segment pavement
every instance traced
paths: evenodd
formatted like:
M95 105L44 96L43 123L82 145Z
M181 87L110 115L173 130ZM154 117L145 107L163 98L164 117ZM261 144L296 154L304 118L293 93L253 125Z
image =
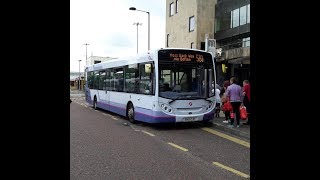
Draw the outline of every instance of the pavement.
M227 126L231 123L224 123L225 117L223 111L221 111L219 115L221 116L219 117L215 117L213 120L213 128L219 131L221 131L232 136L236 136L246 140L250 141L250 125L244 125L242 124L246 122L246 120L240 120L240 126L239 128L235 127L233 128ZM71 90L70 93L70 97L84 97L84 91L75 90ZM233 122L236 123L236 122L237 121Z
M242 124L248 121L246 120L240 120L240 126L238 129L236 126L236 121L234 121L234 123L235 127L229 127L227 126L231 124L229 123L224 123L225 117L223 111L221 111L219 115L221 116L219 117L215 117L213 120L213 128L217 129L218 130L222 131L228 134L240 137L249 141L250 141L250 125L244 125Z

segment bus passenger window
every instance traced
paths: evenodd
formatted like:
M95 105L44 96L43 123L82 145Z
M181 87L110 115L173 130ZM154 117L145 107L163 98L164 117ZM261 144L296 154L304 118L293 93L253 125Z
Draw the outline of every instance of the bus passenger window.
M153 75L154 77L153 69L154 71L152 64L144 65L146 64L140 64L139 69L140 67L140 81L139 85L140 93L145 94L154 94L154 89L152 85ZM146 68L151 68L151 71L144 69Z

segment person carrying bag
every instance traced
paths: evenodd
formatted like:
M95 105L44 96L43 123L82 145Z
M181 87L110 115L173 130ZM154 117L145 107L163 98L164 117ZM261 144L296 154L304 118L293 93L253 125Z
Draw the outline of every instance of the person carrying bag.
M242 120L246 120L247 118L247 114L246 107L242 105L241 105L239 109L240 113L240 117Z

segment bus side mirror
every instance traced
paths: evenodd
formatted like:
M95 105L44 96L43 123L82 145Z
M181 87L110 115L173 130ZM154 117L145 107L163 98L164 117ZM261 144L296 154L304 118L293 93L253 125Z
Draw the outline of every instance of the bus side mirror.
M222 72L225 73L227 72L228 67L224 64L222 64Z
M145 64L145 73L151 73L151 66L152 68L151 64Z

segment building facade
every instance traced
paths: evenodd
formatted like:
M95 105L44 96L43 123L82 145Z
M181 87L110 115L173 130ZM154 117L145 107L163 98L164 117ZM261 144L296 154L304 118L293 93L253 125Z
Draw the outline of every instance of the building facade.
M166 0L166 47L183 48L191 48L205 50L205 37L207 33L210 39L216 39L216 44L218 52L216 57L217 83L221 85L224 80L228 80L234 75L238 80L240 85L242 85L241 81L250 77L250 0L170 0ZM227 67L226 71L222 71L222 66Z
M211 39L214 35L214 22L215 8L216 0L166 0L166 42L165 47L182 48L205 49L205 36L207 33Z
M217 44L217 49L221 49L221 54L217 54L216 60L217 68L217 82L220 83L231 78L233 76L237 78L241 86L244 79L250 79L250 0L218 0L215 6L215 31L214 36L216 40ZM227 67L226 71L222 73L222 67L223 65Z

